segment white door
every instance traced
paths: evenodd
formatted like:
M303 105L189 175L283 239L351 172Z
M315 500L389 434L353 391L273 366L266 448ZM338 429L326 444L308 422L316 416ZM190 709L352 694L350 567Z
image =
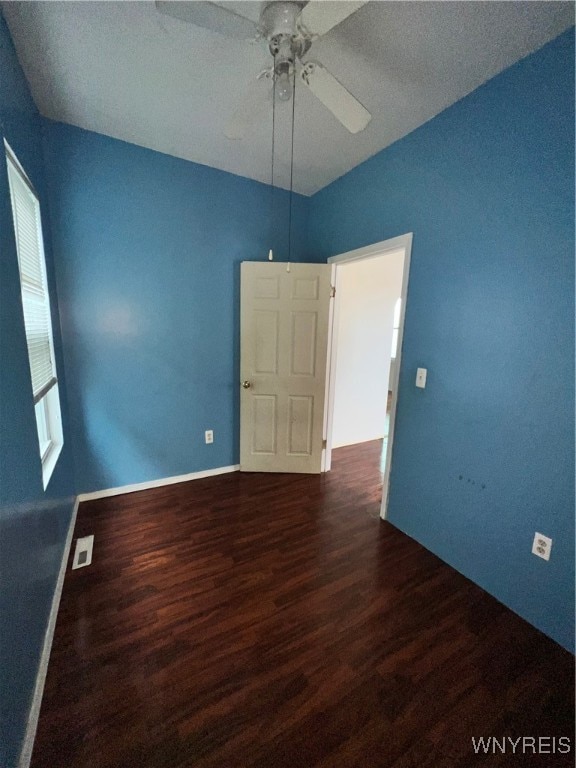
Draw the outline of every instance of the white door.
M330 265L271 262L244 262L241 266L241 374L240 467L242 471L316 473L321 471L330 303L331 295L330 277L332 269Z

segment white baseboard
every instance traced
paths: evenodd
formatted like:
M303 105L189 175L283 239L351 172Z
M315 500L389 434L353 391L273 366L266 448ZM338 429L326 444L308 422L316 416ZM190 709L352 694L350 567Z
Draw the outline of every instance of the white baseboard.
M38 722L48 665L53 639L56 622L73 535L79 503L79 496L75 501L62 556L61 562L44 639L37 676L20 757L17 768L29 768L31 759Z
M181 475L175 476L129 485L87 493L79 494L78 498L80 502L99 499L119 495L160 487L167 485L180 483L214 476L227 473L231 473L239 470L239 465L232 465Z

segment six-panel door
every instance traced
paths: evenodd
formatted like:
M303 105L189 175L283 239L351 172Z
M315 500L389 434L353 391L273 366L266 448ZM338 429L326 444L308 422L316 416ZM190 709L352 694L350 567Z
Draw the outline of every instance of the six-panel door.
M268 262L244 262L241 266L241 346L240 387L241 395L240 464L243 471L320 473L321 465L329 322L331 266L327 265Z

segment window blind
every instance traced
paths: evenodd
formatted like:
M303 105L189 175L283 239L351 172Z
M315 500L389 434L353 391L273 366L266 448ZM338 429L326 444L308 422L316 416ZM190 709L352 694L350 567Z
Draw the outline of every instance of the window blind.
M57 381L52 348L52 338L50 308L44 261L44 254L39 203L36 195L18 166L7 152L8 173L21 283L25 328L35 404L42 399Z

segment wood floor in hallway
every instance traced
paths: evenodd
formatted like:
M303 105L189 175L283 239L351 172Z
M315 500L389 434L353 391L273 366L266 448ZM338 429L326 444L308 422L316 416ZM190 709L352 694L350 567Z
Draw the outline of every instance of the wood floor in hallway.
M376 768L463 768L469 766L568 766L574 765L573 657L379 516L381 481L379 466L380 441L334 451L333 471L324 476L232 474L81 504L75 535L95 534L94 564L66 574L32 764L33 768ZM474 754L471 738L493 736L570 736L570 754Z

